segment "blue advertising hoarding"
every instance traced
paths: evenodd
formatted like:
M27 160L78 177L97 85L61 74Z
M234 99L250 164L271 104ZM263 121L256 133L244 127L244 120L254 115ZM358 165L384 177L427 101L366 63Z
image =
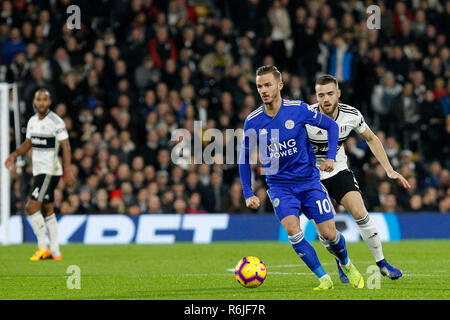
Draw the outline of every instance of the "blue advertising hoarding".
M58 217L58 235L60 244L78 243L91 244L126 244L130 243L145 244L169 244L180 242L207 243L218 241L288 241L287 235L274 215L255 215L247 214L243 215L221 214L144 214L137 217L115 214L105 215L67 215ZM372 218L377 227L382 241L398 241L404 239L445 239L450 238L450 215L438 214L412 214L370 213ZM9 223L9 244L19 244L23 242L23 230L26 234L26 242L35 242L36 240L27 218L25 228L23 228L21 216L11 216ZM335 218L337 229L341 231L348 242L360 241L359 229L350 214L337 214ZM317 231L313 223L301 215L301 226L307 240L312 241L317 240Z

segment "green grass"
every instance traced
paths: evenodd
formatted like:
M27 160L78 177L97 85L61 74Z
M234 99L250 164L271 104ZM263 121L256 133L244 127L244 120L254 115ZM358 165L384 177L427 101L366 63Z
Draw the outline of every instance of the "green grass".
M100 246L71 244L62 247L63 261L46 261L32 262L28 260L35 250L35 244L0 247L0 299L90 299L211 300L276 300L331 299L335 300L354 299L450 299L450 241L436 240L432 241L407 241L383 243L385 255L391 263L402 269L404 276L395 282L381 276L380 289L355 289L339 282L336 265L332 257L317 241L313 244L325 269L331 276L335 284L335 290L320 292L311 291L318 283L317 279L296 255L288 243L270 242L221 242L205 245L196 245L189 243L178 243L174 245L144 245ZM257 289L247 289L240 286L231 271L242 256L256 255L266 263L268 270L266 281ZM364 242L348 244L350 258L366 279L371 275L365 272L369 266L374 264L372 255ZM67 289L68 276L67 268L71 265L79 266L81 274L81 289Z

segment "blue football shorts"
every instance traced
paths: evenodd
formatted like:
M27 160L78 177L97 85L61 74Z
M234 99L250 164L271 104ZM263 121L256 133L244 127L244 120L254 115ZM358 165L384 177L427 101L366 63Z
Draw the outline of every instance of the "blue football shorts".
M325 188L321 183L317 183L317 185L306 190L297 184L288 184L270 184L267 192L272 203L276 215L280 222L284 218L289 215L296 215L298 218L302 212L309 220L313 219L317 224L334 218L335 211L331 201Z

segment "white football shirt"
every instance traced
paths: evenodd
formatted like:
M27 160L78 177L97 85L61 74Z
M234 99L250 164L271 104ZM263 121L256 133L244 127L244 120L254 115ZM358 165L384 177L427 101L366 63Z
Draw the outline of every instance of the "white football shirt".
M26 138L31 140L32 148L32 160L33 176L44 174L59 176L63 174L62 166L58 159L58 155L60 142L61 141L69 138L64 121L53 111L49 111L45 117L40 120L37 113L28 120L26 134Z
M347 163L347 157L344 149L343 144L347 139L352 130L354 130L359 134L363 133L366 129L366 125L364 118L359 110L351 106L340 103L338 105L338 112L335 120L339 127L339 138L337 154L333 172L320 171L321 180L327 179L348 168ZM316 156L316 164L318 168L322 162L325 161L328 149L328 140L327 131L311 125L306 125L308 136ZM319 111L319 106L317 102L316 104L310 106L314 108L314 109Z

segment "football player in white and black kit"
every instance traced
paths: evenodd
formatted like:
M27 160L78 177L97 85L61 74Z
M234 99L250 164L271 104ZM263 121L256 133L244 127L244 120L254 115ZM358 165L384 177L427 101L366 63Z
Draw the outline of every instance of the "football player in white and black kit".
M5 162L5 166L9 169L14 163L15 158L25 154L32 148L32 164L34 185L31 190L31 198L27 203L25 208L38 243L38 249L30 259L32 261L37 261L44 259L62 260L62 256L59 248L57 232L57 221L54 212L54 191L63 173L63 169L58 158L58 151L61 146L64 166L64 178L68 186L74 186L74 177L70 170L71 164L71 155L69 138L64 121L55 113L50 110L51 98L49 91L45 89L38 89L35 94L33 102L36 112L29 120L27 125L25 142L9 156ZM48 233L50 244L50 251L46 242L46 233Z
M322 183L328 191L330 197L343 206L352 214L359 228L362 238L367 244L374 256L381 273L393 280L402 277L402 272L388 263L384 257L381 242L376 225L370 217L364 204L358 184L352 172L347 165L347 157L344 150L343 144L353 130L363 137L376 158L384 168L389 178L399 180L403 187L409 188L410 186L406 179L392 168L381 142L365 122L361 112L353 107L339 102L340 92L336 78L330 75L323 75L317 78L315 85L315 91L318 103L311 106L335 120L339 127L339 139L338 148L334 170L330 172L320 171ZM327 133L319 128L307 124L307 132L315 153L318 167L324 160L328 150ZM343 283L348 281L338 265L340 278ZM328 241L318 237L325 247L329 246Z

